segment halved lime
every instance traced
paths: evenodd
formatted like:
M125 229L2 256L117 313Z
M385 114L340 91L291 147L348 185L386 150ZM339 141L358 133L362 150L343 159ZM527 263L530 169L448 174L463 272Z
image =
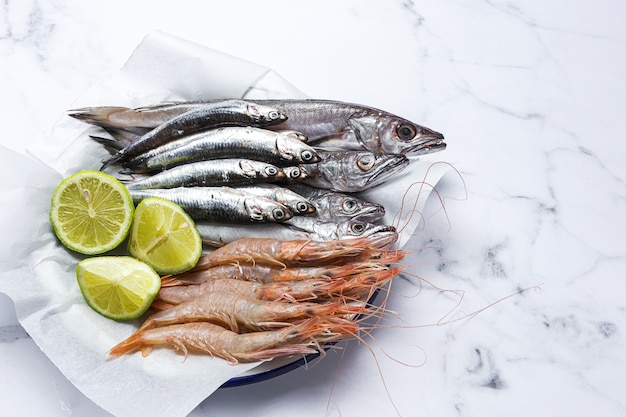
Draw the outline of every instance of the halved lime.
M78 263L76 274L79 287L88 305L103 316L116 320L131 320L140 317L149 307L159 291L161 283L159 275L147 264L128 256L102 256L82 260Z
M110 175L94 170L83 170L63 180L57 187L52 197L49 217L55 232L61 243L70 249L83 254L91 255L104 253L116 247L123 242L128 234L132 220L134 207L131 196L125 186L118 180Z
M202 251L202 241L194 222L182 207L166 199L155 197L150 197L141 201L136 208L129 238L129 251L132 256L151 265L158 273L163 274L181 273L190 269L197 263Z

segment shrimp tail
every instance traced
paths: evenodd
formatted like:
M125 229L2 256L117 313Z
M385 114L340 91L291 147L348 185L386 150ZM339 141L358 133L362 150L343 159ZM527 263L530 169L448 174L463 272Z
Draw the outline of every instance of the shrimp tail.
M152 310L157 311L163 311L168 309L174 307L174 305L163 300L157 299L155 299L152 303L150 307Z
M162 277L161 278L161 287L169 287L183 285L184 283L177 276L173 275L166 275Z
M150 353L148 349L143 350L146 346L144 341L142 332L138 331L123 341L111 348L109 352L109 356L116 357L132 353L138 351L142 351L142 355L145 357Z

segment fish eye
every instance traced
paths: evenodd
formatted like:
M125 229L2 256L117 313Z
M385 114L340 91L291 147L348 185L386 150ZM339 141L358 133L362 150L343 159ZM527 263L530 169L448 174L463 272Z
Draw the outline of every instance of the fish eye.
M411 140L416 136L417 132L416 128L412 125L407 123L400 123L396 128L396 132L399 139L403 141L407 141Z
M365 223L358 222L354 222L351 227L352 231L356 234L360 234L364 232L366 228L366 227Z
M296 208L298 212L303 213L307 212L309 210L309 206L305 203L303 202L299 202L296 204Z
M266 169L266 173L270 176L276 176L278 173L278 169L275 167L267 167Z
M354 212L357 208L357 204L356 200L352 199L347 199L342 203L342 207L345 212L350 213Z
M374 165L375 161L375 159L373 155L366 155L364 156L363 156L357 160L357 164L360 169L366 171L370 170Z
M313 153L309 150L305 150L301 152L301 157L303 161L309 161L313 159Z
M279 112L275 111L270 111L268 114L268 118L271 120L275 120L280 118L280 116Z
M285 218L285 212L281 209L274 209L272 213L273 213L273 215L274 219L279 220L281 220Z
M292 178L299 178L301 174L300 175L300 171L298 168L294 168L289 171L289 176Z

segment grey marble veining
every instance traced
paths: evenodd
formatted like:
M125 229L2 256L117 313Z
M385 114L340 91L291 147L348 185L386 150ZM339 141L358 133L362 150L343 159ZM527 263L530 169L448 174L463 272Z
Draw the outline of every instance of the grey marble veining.
M429 218L426 230L412 241L411 268L393 286L387 303L388 317L362 344L353 343L312 366L259 384L219 390L200 404L190 416L246 416L319 415L553 416L626 415L622 376L626 372L624 278L626 267L626 147L621 139L626 87L626 33L621 22L626 6L614 1L557 3L509 1L360 1L307 3L238 1L206 5L184 0L177 7L157 2L109 2L87 6L78 1L8 1L0 3L0 89L3 93L0 145L22 153L89 87L113 75L145 35L155 28L272 68L308 95L363 103L389 110L444 132L449 148L424 159L425 164L444 160L461 173L441 190L446 209ZM0 414L62 416L78 415L109 416L68 382L16 321L9 298L0 296L0 390L3 400Z

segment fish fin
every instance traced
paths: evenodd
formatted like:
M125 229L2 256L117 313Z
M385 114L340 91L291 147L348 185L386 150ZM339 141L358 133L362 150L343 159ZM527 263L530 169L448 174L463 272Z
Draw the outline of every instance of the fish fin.
M107 151L112 155L116 154L119 150L123 149L124 145L114 139L91 135L89 137L96 142L104 146Z
M141 133L125 129L121 129L104 127L102 128L108 132L116 141L120 143L120 149L129 145L142 135L144 132L142 131Z
M118 151L109 158L104 161L100 169L101 171L110 166L118 163L122 161L125 154L124 155L123 149Z

